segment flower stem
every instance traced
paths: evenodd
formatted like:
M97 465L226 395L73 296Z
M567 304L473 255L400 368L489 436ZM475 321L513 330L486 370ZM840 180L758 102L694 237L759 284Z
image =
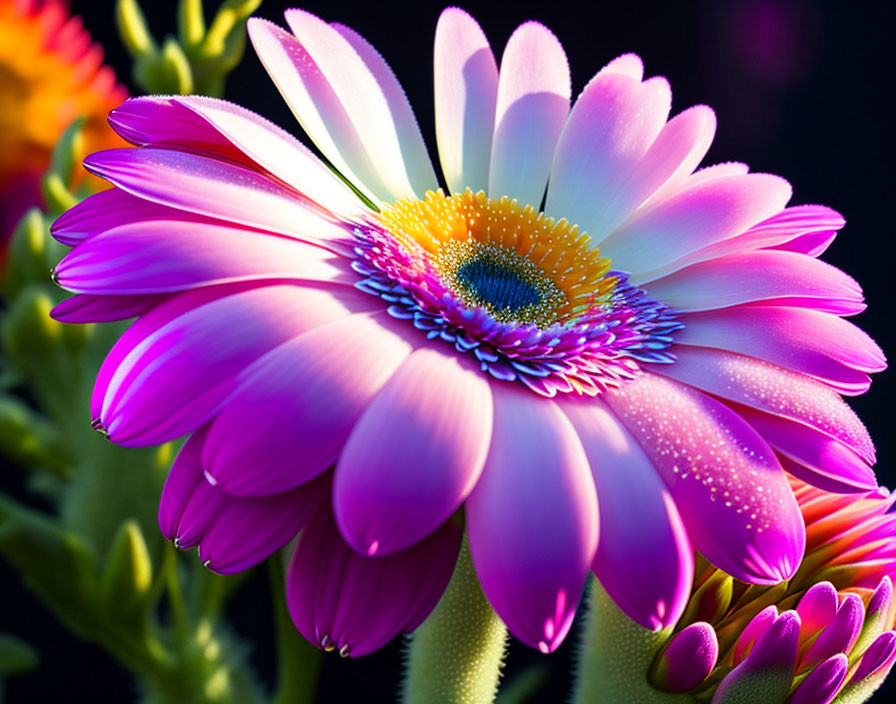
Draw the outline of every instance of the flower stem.
M496 694L506 647L506 628L494 611L483 593L475 573L466 536L454 572L445 593L432 613L413 635L408 652L408 667L403 689L403 704L427 704L435 701L444 704L488 704L494 701Z
M298 632L287 609L284 586L285 580L282 554L274 554L268 561L270 587L273 603L278 655L278 680L276 689L271 700L272 704L309 704L313 702L318 678L322 652L308 643Z
M641 702L653 704L681 704L694 701L690 696L665 693L653 688L647 680L648 671L656 654L669 635L669 631L654 632L639 625L627 617L615 604L597 580L592 578L589 593L588 612L579 648L572 700L572 704L617 704L621 702Z

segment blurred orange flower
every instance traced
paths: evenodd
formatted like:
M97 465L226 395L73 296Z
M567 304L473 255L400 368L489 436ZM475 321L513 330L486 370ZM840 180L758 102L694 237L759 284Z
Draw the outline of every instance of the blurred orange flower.
M0 242L5 241L25 209L39 202L39 178L47 168L53 147L63 130L78 116L86 117L83 146L85 153L122 144L106 123L106 114L128 97L125 89L118 84L111 68L103 64L103 49L92 41L80 17L70 16L67 0L0 0ZM86 173L79 169L76 181L86 177Z

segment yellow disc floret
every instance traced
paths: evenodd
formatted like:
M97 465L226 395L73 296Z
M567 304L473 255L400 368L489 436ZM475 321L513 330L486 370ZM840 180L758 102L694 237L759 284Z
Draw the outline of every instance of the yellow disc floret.
M608 275L610 260L599 256L588 235L564 219L557 220L507 197L493 199L467 189L464 193L447 196L440 190L427 192L422 200L400 201L385 207L378 216L390 233L409 250L422 250L445 284L467 304L487 309L496 319L506 322L533 323L543 328L556 323L570 323L583 313L607 301L616 282Z

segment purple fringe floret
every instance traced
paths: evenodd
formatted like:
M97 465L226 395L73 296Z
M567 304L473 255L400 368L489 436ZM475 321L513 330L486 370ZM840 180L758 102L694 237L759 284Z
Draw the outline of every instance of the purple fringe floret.
M608 302L585 311L572 322L555 324L543 329L536 325L497 321L486 309L468 305L444 285L438 273L422 250L413 251L376 226L355 228L353 271L363 278L355 285L358 289L378 297L388 304L387 312L395 318L409 321L430 339L438 339L475 358L483 371L500 380L520 382L547 398L566 392L578 392L593 396L634 377L640 370L639 362L668 363L676 359L669 349L675 332L683 327L673 310L654 300L628 282L628 273L608 272L617 282Z

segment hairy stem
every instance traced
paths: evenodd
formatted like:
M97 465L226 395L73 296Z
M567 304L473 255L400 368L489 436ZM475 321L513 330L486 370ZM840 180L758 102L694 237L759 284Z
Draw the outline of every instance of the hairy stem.
M475 572L466 536L454 572L445 593L432 613L413 635L408 652L408 668L403 688L404 704L426 704L433 702L448 704L489 704L495 700L506 647L506 628L494 611L483 593Z

